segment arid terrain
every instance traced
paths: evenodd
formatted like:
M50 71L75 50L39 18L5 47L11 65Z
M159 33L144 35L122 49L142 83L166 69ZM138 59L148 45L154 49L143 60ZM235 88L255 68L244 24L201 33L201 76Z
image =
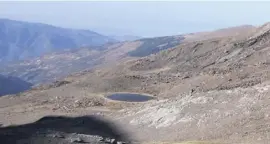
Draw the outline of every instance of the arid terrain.
M39 86L22 93L0 97L0 122L3 127L31 123L45 116L54 115L73 116L96 115L108 119L119 127L124 129L130 136L133 141L138 141L142 143L180 143L188 141L195 141L192 143L218 143L225 144L229 143L238 144L242 143L249 144L267 144L270 140L270 81L269 60L270 38L270 23L258 27L248 26L242 26L209 32L187 34L180 37L182 41L176 45L172 42L171 48L165 48L143 56L139 56L134 53L128 55L132 50L137 49L136 45L139 41L125 43L125 47L117 47L99 56L103 61L92 69L74 73L53 83ZM156 97L150 101L138 103L114 101L106 98L107 95L116 92L124 92L146 94ZM174 40L180 38L175 35Z

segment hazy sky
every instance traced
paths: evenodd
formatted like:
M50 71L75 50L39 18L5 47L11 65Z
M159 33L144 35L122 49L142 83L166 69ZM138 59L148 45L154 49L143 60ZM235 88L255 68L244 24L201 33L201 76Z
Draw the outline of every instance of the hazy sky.
M259 25L264 23L270 21L270 2L0 2L0 18L8 18L17 20L21 20L33 22L41 22L64 27L73 28L88 29L109 35L124 35L126 34L142 36L155 36L170 35L201 31L209 30L245 24Z

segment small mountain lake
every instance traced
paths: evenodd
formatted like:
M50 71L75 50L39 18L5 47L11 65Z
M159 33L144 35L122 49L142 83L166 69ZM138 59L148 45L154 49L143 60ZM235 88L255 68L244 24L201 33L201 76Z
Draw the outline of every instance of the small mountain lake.
M149 100L154 99L154 97L140 94L123 93L114 93L116 94L112 94L106 97L108 98L108 99L120 101L131 102L144 102Z

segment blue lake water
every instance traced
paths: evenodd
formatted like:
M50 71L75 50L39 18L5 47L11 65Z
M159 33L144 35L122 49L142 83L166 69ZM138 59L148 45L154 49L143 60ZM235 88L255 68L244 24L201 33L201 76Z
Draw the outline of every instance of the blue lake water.
M113 100L121 101L130 102L143 102L153 99L153 97L145 95L138 94L124 93L118 93L110 95L106 98Z

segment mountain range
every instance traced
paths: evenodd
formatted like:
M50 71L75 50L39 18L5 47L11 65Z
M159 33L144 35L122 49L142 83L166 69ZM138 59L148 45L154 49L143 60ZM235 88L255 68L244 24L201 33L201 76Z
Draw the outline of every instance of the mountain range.
M63 28L45 24L37 23L32 23L12 20L6 19L0 19L0 62L13 61L36 57L44 55L49 53L62 51L68 49L75 49L88 46L100 46L106 43L117 42L112 38L108 37L89 30L83 30L71 29Z

